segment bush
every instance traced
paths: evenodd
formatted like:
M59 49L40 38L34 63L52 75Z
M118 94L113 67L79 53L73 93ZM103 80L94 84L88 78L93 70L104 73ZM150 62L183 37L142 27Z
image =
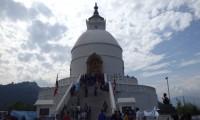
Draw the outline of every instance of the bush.
M179 116L189 113L192 115L196 115L200 114L200 109L197 108L197 106L192 104L193 103L188 102L186 103L183 99L183 104L179 99L175 99L177 100L177 105L176 109L177 113Z

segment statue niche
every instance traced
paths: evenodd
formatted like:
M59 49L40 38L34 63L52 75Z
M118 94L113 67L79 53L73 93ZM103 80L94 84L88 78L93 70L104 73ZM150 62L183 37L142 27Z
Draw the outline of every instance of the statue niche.
M87 73L90 74L99 74L103 73L102 70L102 65L103 63L101 58L98 54L94 53L88 57L87 62Z

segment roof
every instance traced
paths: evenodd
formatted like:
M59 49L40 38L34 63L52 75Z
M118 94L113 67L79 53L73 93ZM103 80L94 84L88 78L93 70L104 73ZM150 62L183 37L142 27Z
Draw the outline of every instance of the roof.
M54 101L52 100L37 100L35 104L33 105L53 105L54 103Z
M82 34L77 41L74 46L72 50L77 47L81 45L91 44L98 43L109 44L119 47L121 49L120 45L118 43L114 37L108 32L104 30L88 30Z
M135 98L118 98L117 101L117 103L135 103L136 102Z

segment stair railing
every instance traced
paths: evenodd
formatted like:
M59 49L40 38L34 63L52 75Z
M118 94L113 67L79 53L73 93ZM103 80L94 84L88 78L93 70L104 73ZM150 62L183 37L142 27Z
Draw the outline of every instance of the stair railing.
M113 114L116 109L116 105L114 96L113 91L112 85L110 81L109 84L109 92L110 96L111 108Z
M106 84L108 82L107 78L107 74L104 74L104 80Z
M104 74L105 83L108 83L109 87L109 91L111 106L111 110L113 114L116 109L116 105L114 96L113 92L112 83L111 85L111 80L108 81L108 77L110 77L110 75L108 75Z
M68 103L69 100L71 96L70 93L70 91L74 83L73 84L72 82L66 91L64 95L59 103L56 108L55 113L58 114L60 113L62 108L63 108L66 103ZM77 82L78 84L80 81L81 75L79 75Z

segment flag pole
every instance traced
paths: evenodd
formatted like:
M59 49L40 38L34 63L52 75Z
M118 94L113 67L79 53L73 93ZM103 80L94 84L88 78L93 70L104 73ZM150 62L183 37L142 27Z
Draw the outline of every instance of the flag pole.
M168 77L166 77L168 90L169 100L169 104L170 102L170 95L169 88Z
M54 98L58 93L58 72L57 74L56 81L54 91Z

